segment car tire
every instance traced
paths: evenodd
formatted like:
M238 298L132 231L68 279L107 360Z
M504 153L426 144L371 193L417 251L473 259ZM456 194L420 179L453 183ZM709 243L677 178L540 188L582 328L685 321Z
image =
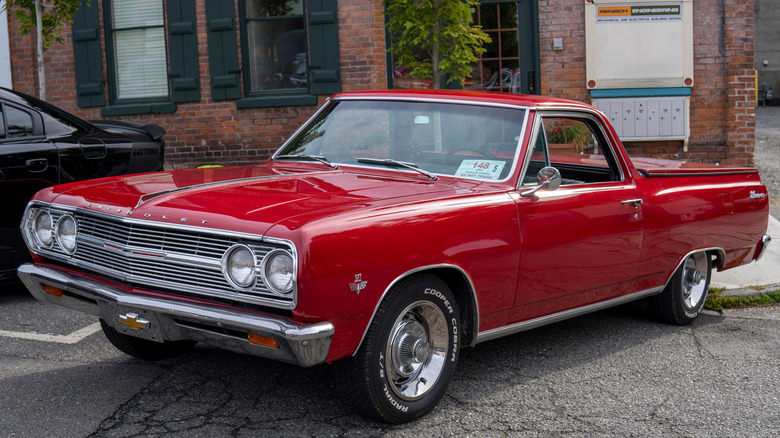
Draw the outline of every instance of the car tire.
M342 394L361 414L370 419L392 423L404 423L420 417L431 411L442 398L454 372L459 354L460 328L460 315L454 296L445 283L437 277L429 275L418 275L401 281L391 289L377 311L364 340L356 355L340 361L337 376Z
M706 252L699 252L688 256L673 275L661 294L651 298L649 302L651 310L660 319L671 324L684 325L692 323L700 313L706 300L711 275L711 258Z
M160 343L138 338L121 333L116 330L101 319L100 322L103 332L110 342L115 347L126 354L142 360L151 361L166 359L182 355L192 350L197 342L188 340L182 341L168 341Z

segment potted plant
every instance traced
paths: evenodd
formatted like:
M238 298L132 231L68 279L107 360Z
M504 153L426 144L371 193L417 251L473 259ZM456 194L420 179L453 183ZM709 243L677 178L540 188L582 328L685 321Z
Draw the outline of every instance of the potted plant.
M561 150L570 150L578 153L583 152L585 144L587 144L588 134L588 129L581 123L576 123L571 125L552 127L547 134L547 141L550 149Z

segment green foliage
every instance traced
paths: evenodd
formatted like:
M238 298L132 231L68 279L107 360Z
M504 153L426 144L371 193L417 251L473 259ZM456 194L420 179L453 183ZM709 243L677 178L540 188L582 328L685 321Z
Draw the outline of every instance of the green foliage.
M758 306L770 306L780 304L780 289L771 293L755 296L745 296L723 297L719 296L722 289L710 289L707 299L704 306L707 309L720 312L727 308L736 308Z
M383 0L388 18L388 29L392 38L390 50L397 56L399 65L408 67L412 76L418 78L432 78L434 88L439 88L441 77L447 77L447 84L454 81L463 85L472 72L471 64L477 62L479 55L486 51L482 46L490 42L490 37L482 31L481 27L473 24L472 17L479 0Z
M575 124L567 127L558 127L551 130L548 135L548 143L579 143L584 141L586 137L586 128L581 124Z
M64 37L61 30L62 26L73 21L73 16L78 9L80 2L79 0L55 0L45 2L41 0L42 16L42 27L40 34L42 34L44 50L49 48L64 41ZM22 35L27 35L36 24L35 4L35 0L7 0L5 8L11 11L20 24L20 30Z

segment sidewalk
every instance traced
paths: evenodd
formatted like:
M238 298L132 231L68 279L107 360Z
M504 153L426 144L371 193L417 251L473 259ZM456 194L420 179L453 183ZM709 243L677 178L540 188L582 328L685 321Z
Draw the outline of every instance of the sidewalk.
M720 295L727 296L755 295L780 289L780 221L770 214L767 234L773 238L760 261L721 272L713 271L710 286L727 289ZM762 291L750 288L752 286L759 286L764 287Z

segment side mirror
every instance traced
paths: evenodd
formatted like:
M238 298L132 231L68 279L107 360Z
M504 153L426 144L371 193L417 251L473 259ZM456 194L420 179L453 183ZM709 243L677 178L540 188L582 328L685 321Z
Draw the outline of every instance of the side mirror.
M543 188L548 191L552 191L558 189L561 183L561 176L559 171L553 167L543 167L537 174L537 187L521 193L521 196L529 197L534 195L539 190Z

